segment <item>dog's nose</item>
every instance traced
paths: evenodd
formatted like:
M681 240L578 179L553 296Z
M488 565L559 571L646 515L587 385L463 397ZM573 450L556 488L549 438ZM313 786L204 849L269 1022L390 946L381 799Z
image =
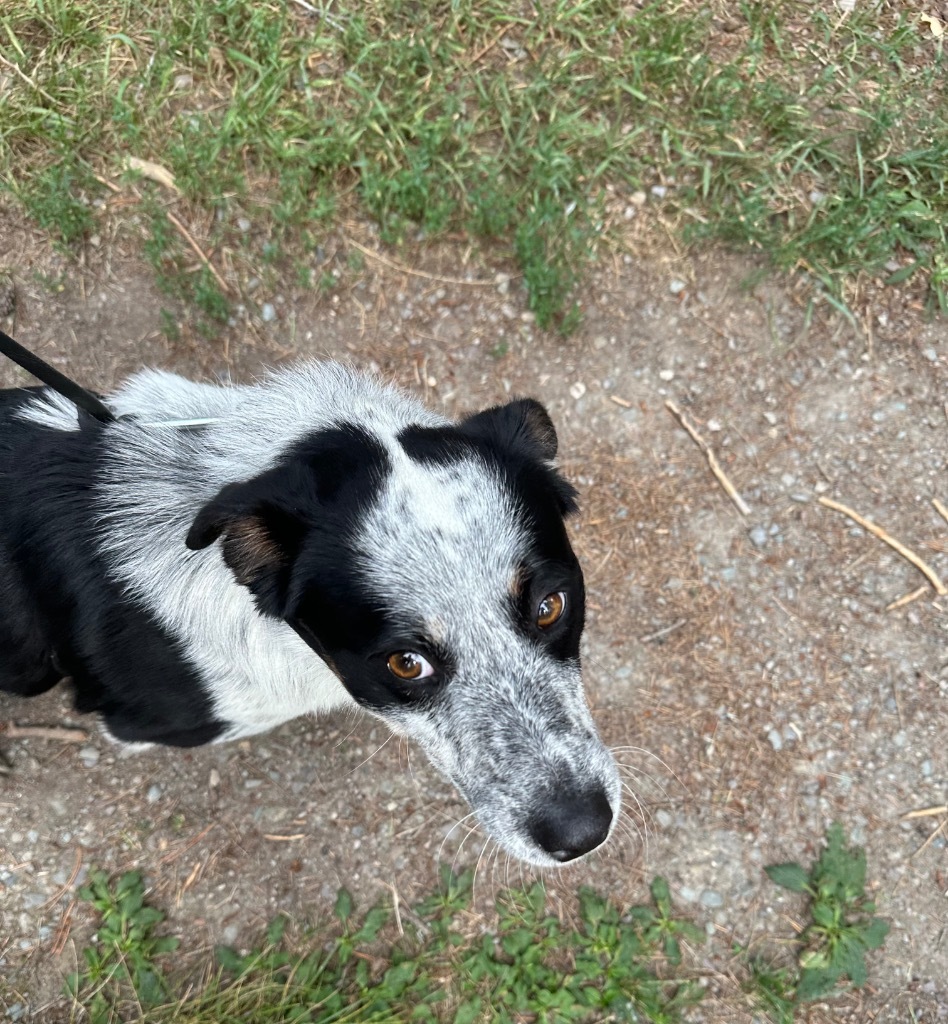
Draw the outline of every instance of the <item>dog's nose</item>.
M598 788L593 790L578 792L561 792L550 798L548 802L531 817L528 827L531 836L536 843L553 858L564 863L579 857L595 849L607 839L613 818L613 811L604 791Z

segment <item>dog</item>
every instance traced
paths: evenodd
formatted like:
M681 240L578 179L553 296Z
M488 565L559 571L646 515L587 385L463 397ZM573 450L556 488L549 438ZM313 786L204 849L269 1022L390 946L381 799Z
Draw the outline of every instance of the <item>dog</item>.
M576 511L576 493L554 467L558 436L544 406L531 399L517 399L454 422L434 413L405 393L337 363L319 362L282 369L251 385L197 383L164 371L144 370L103 400L117 420L102 424L45 386L0 392L0 690L31 697L70 677L78 712L96 712L109 736L123 742L190 747L259 733L295 717L356 704L415 742L471 806L484 829L510 854L536 866L557 866L588 854L606 842L618 820L621 786L615 762L599 737L584 698L579 660L585 597L582 571L568 539L564 521Z

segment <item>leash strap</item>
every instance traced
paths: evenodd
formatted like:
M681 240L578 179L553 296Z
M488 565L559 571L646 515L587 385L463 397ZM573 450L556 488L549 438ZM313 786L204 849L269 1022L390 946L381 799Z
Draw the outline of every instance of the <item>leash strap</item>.
M0 352L16 363L32 375L72 402L81 410L103 423L111 423L116 421L114 414L93 394L79 385L15 341L15 340L0 329Z

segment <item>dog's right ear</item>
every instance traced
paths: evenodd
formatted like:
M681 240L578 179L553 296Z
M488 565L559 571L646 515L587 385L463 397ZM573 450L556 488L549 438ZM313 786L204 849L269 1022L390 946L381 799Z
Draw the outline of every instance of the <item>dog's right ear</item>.
M292 509L302 504L292 501L289 508L272 498L286 489L288 470L279 467L245 483L227 485L199 511L188 532L185 543L192 550L203 550L223 536L222 556L238 582L253 592L262 611L282 617L290 569L300 550L308 527Z
M333 523L341 517L341 524L347 524L367 495L377 489L388 468L387 454L378 439L353 425L343 423L306 437L285 454L281 463L248 481L227 485L197 513L185 540L191 550L202 550L222 537L222 555L238 582L251 590L262 613L286 618L292 570L311 530L318 529L333 536Z

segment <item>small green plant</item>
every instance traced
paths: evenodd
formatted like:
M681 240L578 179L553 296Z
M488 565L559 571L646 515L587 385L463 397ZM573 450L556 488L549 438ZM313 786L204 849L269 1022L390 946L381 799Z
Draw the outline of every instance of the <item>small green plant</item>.
M847 846L845 833L838 822L828 829L825 846L819 858L808 871L796 861L769 866L765 870L773 882L791 891L810 896L809 913L811 921L800 937L804 947L799 956L800 973L794 988L794 1003L798 1004L828 995L847 977L855 988L864 985L867 979L865 956L868 951L881 947L889 929L888 923L875 915L876 906L865 894L866 860L864 849Z
M87 197L81 194L89 191L97 183L79 166L64 159L47 168L26 185L21 194L21 200L39 225L65 246L81 241L90 232L94 221Z
M549 912L543 885L504 893L498 900L496 928L471 935L469 914L473 877L470 871L457 875L444 866L439 890L412 908L402 909L399 934L392 927L393 908L381 905L357 914L350 893L340 889L335 906L335 926L303 933L282 915L272 921L259 948L245 956L223 946L217 952L220 971L201 992L167 1002L172 987L154 961L175 946L177 940L155 938L151 931L162 919L161 912L144 906L141 876L130 872L113 885L98 871L82 893L104 917L94 946L84 952L86 967L69 980L69 991L87 1011L93 1024L108 1024L117 1019L155 1024L207 1024L211 1021L239 1020L244 1024L344 1024L389 1024L412 1021L427 1024L496 1024L528 1019L542 1024L607 1020L680 1024L683 1011L701 999L701 986L674 978L673 971L681 962L681 939L704 942L703 931L673 917L667 883L657 878L652 885L652 903L626 912L590 889L580 892L575 927ZM141 1009L136 1011L128 996L133 992Z
M751 995L758 1008L766 1014L766 1019L773 1024L793 1024L796 1007L794 992L797 976L793 968L776 966L758 957L749 961L750 974L744 987ZM745 951L740 947L736 947L734 952L741 956Z
M80 889L80 896L91 903L102 917L95 943L83 951L84 966L67 978L67 992L86 1009L91 1024L106 1024L115 1019L115 1009L130 988L141 1008L153 1007L164 1001L168 992L166 981L155 963L157 958L178 948L179 939L171 936L154 936L154 930L164 919L164 914L158 909L145 905L143 879L138 871L127 872L112 886L104 870L90 872L88 884Z

